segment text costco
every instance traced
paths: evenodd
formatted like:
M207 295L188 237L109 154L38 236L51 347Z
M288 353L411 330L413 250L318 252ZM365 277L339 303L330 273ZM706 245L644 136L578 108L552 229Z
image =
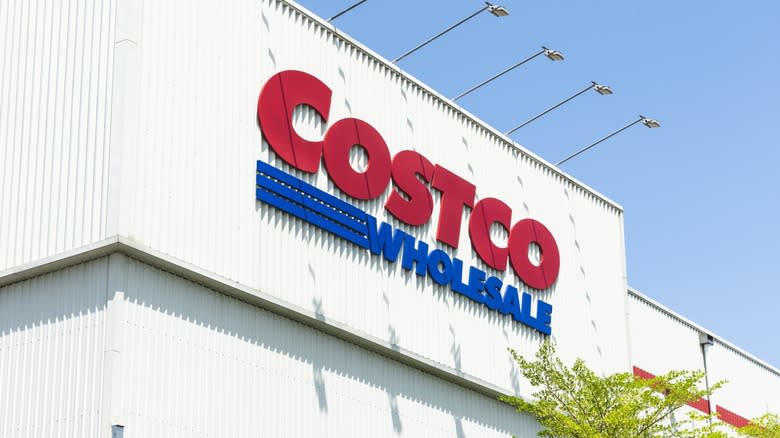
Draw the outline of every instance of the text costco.
M430 221L434 206L431 188L440 191L439 215L435 239L454 248L458 248L463 208L469 206L468 229L471 244L479 258L487 265L499 271L506 271L508 263L520 279L531 288L547 289L557 281L560 264L560 257L557 243L548 229L536 219L525 218L511 224L512 209L497 198L483 198L476 202L476 186L443 166L431 163L425 156L413 150L403 150L393 156L381 134L367 122L356 118L345 118L331 123L322 140L310 141L299 136L293 127L292 116L297 105L309 105L328 123L332 92L330 88L316 77L302 71L288 70L273 75L263 87L258 100L257 115L265 139L279 157L293 167L306 173L316 173L322 160L329 177L340 190L351 197L364 200L374 199L384 194L391 181L393 185L383 207L400 221L412 226L423 225ZM421 275L428 275L436 283L450 286L452 290L497 311L512 315L514 319L549 335L552 305L537 299L536 319L530 315L531 295L524 292L519 296L517 289L473 266L469 268L464 281L463 262L440 249L428 250L427 244L402 231L363 213L366 219L368 248L375 254L381 253L388 261L395 261L403 247L402 266ZM360 172L350 165L350 151L355 146L361 147L368 158L367 166ZM509 234L507 246L500 246L491 240L490 229L493 224L500 224ZM537 245L541 254L536 264L529 257L529 246L533 243ZM284 186L307 184L301 181ZM258 161L258 174L263 173Z

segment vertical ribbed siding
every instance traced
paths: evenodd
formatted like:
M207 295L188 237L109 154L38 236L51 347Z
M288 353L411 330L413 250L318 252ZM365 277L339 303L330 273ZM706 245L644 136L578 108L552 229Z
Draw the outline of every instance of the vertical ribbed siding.
M0 270L8 268L100 240L105 236L108 145L113 34L113 1L69 0L3 0L0 4Z
M673 370L698 371L704 371L704 362L699 340L699 330L660 309L628 291L628 321L631 358L631 365L653 375L660 375ZM675 416L680 419L687 418L690 413L703 414L689 406L684 406L675 411ZM702 380L702 389L704 384Z
M635 295L629 293L629 318L632 365L656 375L672 370L704 370L704 364L702 352L699 340L699 330L680 320L672 315Z
M696 326L670 311L629 290L629 323L631 330L631 348L633 365L653 374L660 374L673 369L682 370L698 370L704 368L702 349L699 342L699 333L708 334L706 329ZM710 384L720 381L727 382L710 397L710 406L714 413L716 408L723 408L749 420L765 413L780 411L780 372L740 351L722 340L715 338L714 344L707 349L707 376Z
M603 372L629 369L625 325L625 289L621 212L517 149L366 53L288 5L275 0L229 2L202 0L194 4L183 1L148 2L143 6L142 38L138 48L138 113L128 169L127 236L154 249L345 324L357 331L372 335L512 391L525 387L505 349L511 346L530 356L543 338L539 333L414 274L255 200L255 160L265 160L347 200L331 183L324 169L312 176L289 169L263 142L256 120L257 96L264 82L277 71L294 68L316 75L334 90L329 124L350 115L370 122L384 137L392 153L411 148L477 184L477 196L504 199L513 209L513 221L532 216L548 226L558 241L562 258L560 279L551 290L531 292L554 305L553 331L567 362L579 356ZM434 246L440 193L433 191L437 207L428 225L412 227L394 221L382 208L387 193L372 201L348 200L374 216L389 221ZM459 249L444 249L468 263L485 269L471 248L465 213ZM298 123L315 138L323 134L311 112L298 111ZM518 287L523 286L511 270L491 273Z
M533 420L490 398L462 388L258 308L195 284L129 258L129 265L125 272L126 283L118 286L126 291L119 325L124 332L121 353L123 398L118 421L124 424L126 438L152 437L280 436L368 436L377 437L410 436L503 436L534 437L538 429Z
M0 288L0 437L81 437L98 436L100 418L104 321L104 312L107 260L104 258Z
M773 413L780 413L780 375L777 371L760 364L723 343L716 341L710 350L708 358L708 366L711 381L726 380L728 383L714 395L713 400L718 405L747 419L752 419L768 412ZM774 342L769 335L768 342Z

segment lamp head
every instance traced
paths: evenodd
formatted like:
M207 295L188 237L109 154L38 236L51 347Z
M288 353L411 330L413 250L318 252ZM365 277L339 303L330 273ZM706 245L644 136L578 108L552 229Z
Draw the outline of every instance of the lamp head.
M602 95L609 95L613 94L613 90L608 86L599 84L595 82L592 81L593 87L594 90L598 93Z
M560 51L554 50L549 49L543 46L544 54L548 58L553 61L560 61L564 60L564 56L563 55Z
M645 116L640 115L642 122L646 127L651 128L657 128L661 126L659 122L657 120L645 117Z
M493 15L497 17L502 17L507 16L509 15L509 11L503 6L499 5L494 5L488 2L485 2L487 6L488 11Z

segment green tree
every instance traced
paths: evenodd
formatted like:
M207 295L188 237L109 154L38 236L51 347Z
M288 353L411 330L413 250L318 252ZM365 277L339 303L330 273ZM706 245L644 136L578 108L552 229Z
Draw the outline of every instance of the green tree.
M729 436L720 431L721 423L702 415L681 416L676 410L687 403L708 395L723 384L718 382L709 390L698 389L703 373L698 371L673 371L651 379L639 379L628 373L616 373L604 377L592 372L580 358L570 367L565 366L555 355L555 347L551 342L544 342L536 354L536 360L529 361L513 350L509 350L519 366L521 374L537 389L530 400L516 397L502 396L502 401L515 407L518 411L531 413L543 427L538 436L553 438L654 438L658 437L719 438Z
M780 417L775 414L768 413L751 421L750 425L737 429L738 433L743 436L761 438L780 438Z

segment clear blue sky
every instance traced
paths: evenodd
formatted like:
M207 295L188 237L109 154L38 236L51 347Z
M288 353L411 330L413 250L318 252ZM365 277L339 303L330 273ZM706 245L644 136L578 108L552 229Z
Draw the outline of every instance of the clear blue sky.
M565 171L624 206L629 285L775 366L780 368L780 197L777 176L780 171L780 2L774 0L689 2L668 0L526 1L510 0L503 2L512 15L500 19L484 13L399 63L402 68L445 95L453 96L545 46L562 51L567 59L557 64L540 57L460 101L467 110L500 130L506 130L579 90L593 80L613 87L612 97L589 92L515 133L512 138L552 163L635 119L639 113L659 120L663 127L651 130L637 125L563 166ZM482 6L479 0L370 0L333 23L384 57L393 58ZM303 6L326 18L351 4L353 0L299 0Z

